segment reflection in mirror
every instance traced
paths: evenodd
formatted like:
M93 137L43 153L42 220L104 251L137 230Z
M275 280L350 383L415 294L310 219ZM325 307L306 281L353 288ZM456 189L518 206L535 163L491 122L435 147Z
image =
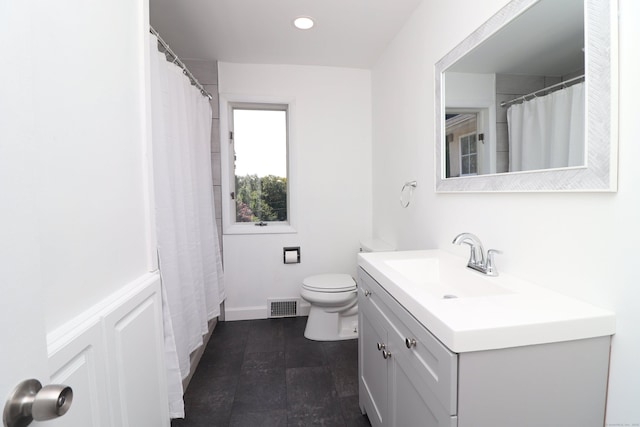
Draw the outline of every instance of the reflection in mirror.
M582 0L540 0L448 68L444 74L446 127L447 143L445 148L447 157L446 178L478 174L500 173L584 165L584 84L584 12ZM468 157L464 152L469 138L473 138L469 120L463 127L468 131L460 135L461 122L456 112L465 108L484 112L485 120L477 123L479 127L473 130L478 144L477 156ZM458 167L470 160L477 160L471 171ZM487 139L477 140L478 135L482 135ZM570 86L577 83L579 88Z
M478 127L478 120L479 112L473 110L456 112L452 110L447 110L446 117L446 177L476 175L483 172L479 170L478 166L488 164L483 159L482 153L478 153L478 140L485 137Z
M615 142L610 139L615 130L611 123L615 116L615 76L612 71L617 50L615 34L617 24L609 18L617 14L617 3L610 0L513 0L439 62L436 66L438 161L437 168L437 190L442 191L615 190L615 149ZM606 133L594 133L594 122L587 121L586 117L606 122Z

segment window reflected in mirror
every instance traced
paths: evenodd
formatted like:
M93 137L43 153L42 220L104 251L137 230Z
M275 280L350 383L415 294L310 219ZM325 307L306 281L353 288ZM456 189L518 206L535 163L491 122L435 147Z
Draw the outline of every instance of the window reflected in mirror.
M478 141L477 118L477 113L449 113L446 118L446 141L447 139L446 152L447 161L446 168L446 177L455 177L473 175L478 175L478 149L477 145Z

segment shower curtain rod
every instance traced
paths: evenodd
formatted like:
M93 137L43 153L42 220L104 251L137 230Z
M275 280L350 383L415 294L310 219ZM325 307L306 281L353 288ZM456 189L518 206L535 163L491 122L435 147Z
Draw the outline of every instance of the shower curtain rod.
M585 78L585 74L578 76L556 84L551 85L542 89L537 90L528 94L518 97L508 101L504 101L500 103L500 107L506 107L518 102L527 100L528 97L533 96L539 93L561 86L567 87L567 84L574 82L576 82L581 79Z
M158 41L162 46L165 50L165 54L169 53L168 54L174 58L172 62L177 65L182 69L184 74L190 79L192 85L196 86L200 91L201 95L208 97L209 101L213 99L213 96L208 92L203 87L188 69L187 67L172 50L169 46L161 37L157 31L150 25L150 33L157 37Z

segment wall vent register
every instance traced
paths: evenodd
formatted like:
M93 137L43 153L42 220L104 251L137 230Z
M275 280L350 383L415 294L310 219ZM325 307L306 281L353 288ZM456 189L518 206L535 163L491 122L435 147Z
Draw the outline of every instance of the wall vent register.
M298 315L298 300L295 299L291 300L279 300L269 299L269 318L273 318L294 317Z

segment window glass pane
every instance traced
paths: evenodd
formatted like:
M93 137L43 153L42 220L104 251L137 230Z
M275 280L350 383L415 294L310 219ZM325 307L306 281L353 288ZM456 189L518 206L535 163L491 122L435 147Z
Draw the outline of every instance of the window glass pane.
M477 164L478 160L477 151L477 146L476 133L460 137L460 175L477 174Z
M469 146L469 137L467 136L465 136L461 138L461 153L462 155L466 155L469 154L470 147Z
M469 174L470 166L470 157L468 156L463 156L461 160L461 171L463 175Z
M268 110L233 108L233 139L235 154L235 186L236 222L287 221L287 121L286 110Z
M469 173L473 174L477 174L477 156L478 155L474 154L470 156L469 157L470 160L469 165Z

